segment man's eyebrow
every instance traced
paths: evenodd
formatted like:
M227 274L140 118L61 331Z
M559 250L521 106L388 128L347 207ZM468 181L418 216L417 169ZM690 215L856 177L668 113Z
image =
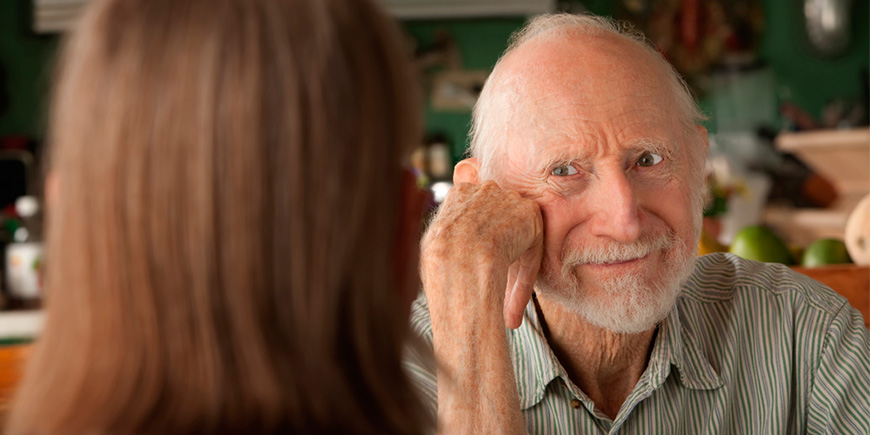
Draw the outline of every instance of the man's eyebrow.
M537 173L545 174L552 168L556 166L578 162L583 162L589 159L587 158L579 156L577 152L570 152L563 150L555 150L551 151L546 151L535 156L529 157L532 161L530 167Z
M670 140L666 140L659 138L641 138L629 142L625 148L629 154L626 156L637 156L643 153L648 152L658 154L666 160L671 161L678 155L679 145L676 141Z
M679 146L676 142L663 140L659 138L641 138L629 142L626 148L637 152L653 152L665 156L669 156L676 153L679 149Z

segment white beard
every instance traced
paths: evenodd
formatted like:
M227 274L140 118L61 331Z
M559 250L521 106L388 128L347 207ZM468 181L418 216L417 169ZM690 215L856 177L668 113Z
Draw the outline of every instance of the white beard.
M538 291L570 311L577 313L594 325L618 333L640 333L651 329L666 317L673 307L685 282L693 270L697 246L688 246L679 240L673 232L661 235L644 235L635 243L627 244L616 242L588 247L575 248L562 254L561 276L540 276L536 284ZM661 279L652 281L647 277L636 274L628 274L601 282L582 282L575 270L575 266L586 263L604 263L625 261L642 257L656 251L663 251L665 270L661 271ZM594 295L584 288L593 285L600 291Z

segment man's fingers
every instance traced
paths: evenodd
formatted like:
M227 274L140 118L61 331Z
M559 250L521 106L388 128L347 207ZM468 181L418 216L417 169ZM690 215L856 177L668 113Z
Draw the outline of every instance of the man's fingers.
M510 268L508 283L509 287L506 297L504 309L505 323L508 328L516 329L521 325L523 313L532 295L540 267L543 254L542 234L535 234L535 243L526 251L520 257Z
M517 289L516 283L518 282L519 271L521 266L519 259L509 267L505 291L505 295L503 311L505 325L510 328L514 329L518 326L513 326L516 322L515 316L514 299L514 294Z

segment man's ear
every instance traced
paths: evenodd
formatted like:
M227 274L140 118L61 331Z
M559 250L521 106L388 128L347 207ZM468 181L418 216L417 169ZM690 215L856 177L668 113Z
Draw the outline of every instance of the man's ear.
M462 160L455 165L453 178L454 184L467 183L471 183L475 184L479 183L479 174L480 164L478 158L473 157Z

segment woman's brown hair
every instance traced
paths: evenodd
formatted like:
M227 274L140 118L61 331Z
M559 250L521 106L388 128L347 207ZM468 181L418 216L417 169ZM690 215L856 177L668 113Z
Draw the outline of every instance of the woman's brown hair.
M396 25L366 0L96 0L62 49L51 114L50 164L59 184L48 214L46 294L47 319L7 424L11 433L195 433L292 431L311 432L415 433L427 419L400 364L406 321L393 268L399 213L401 162L421 131L414 80Z

